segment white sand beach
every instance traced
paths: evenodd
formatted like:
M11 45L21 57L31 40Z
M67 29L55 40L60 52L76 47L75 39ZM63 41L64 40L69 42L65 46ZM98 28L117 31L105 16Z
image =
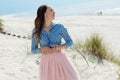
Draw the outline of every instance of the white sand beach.
M36 60L38 60L40 56L39 54L31 54L30 50L31 44L31 40L25 39L7 35L0 34L0 80L39 80L39 65L37 65ZM119 58L120 56L120 15L105 15L101 16L93 15L74 15L72 16L65 16L55 17L57 18L53 21L55 22L64 24L71 36L71 37L75 43L76 40L80 40L83 41L88 37L94 33L99 33L99 34L103 39L103 40L110 51L112 51L115 56ZM89 66L88 66L83 58L79 55L78 54L79 59L77 59L73 60L71 56L72 55L77 55L76 53L70 50L65 51L66 53L71 60L73 64L74 64L78 71L80 76L80 80L119 80L120 78L120 67L112 63L105 60L103 60L103 64L99 64L95 67L96 63L97 64L94 60L89 58L86 56L88 59ZM3 21L4 27L4 31L9 32L12 34L14 34L24 36L30 36L31 34L31 32L34 26L34 18L28 17L16 17L9 15L5 16L0 16L0 17Z

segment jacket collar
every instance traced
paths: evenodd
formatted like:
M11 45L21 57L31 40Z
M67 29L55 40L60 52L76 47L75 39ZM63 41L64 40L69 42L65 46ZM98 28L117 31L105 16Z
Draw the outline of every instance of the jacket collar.
M55 27L55 23L51 22L53 23L51 24L49 32ZM43 27L42 32L45 33L46 33L45 29Z

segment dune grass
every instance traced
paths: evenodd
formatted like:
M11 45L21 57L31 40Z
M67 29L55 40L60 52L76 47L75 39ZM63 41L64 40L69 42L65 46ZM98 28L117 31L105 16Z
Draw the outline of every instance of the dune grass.
M96 34L91 35L93 36L89 36L91 37L87 39L84 44L84 47L89 53L90 54L97 56L99 59L105 59L108 54L107 49L105 45L102 41L102 38L96 33Z
M101 36L97 33L96 33L94 34L93 34L83 42L79 41L79 40L75 42L75 44L71 47L72 49L77 51L78 52L80 51L78 50L83 50L85 54L86 53L90 55L93 55L97 57L99 61L102 61L104 59L108 61L112 62L120 66L120 59L116 58L113 54L114 53L110 52L110 48L109 50L103 41L102 37L99 37ZM84 58L85 60L85 55Z
M4 31L3 30L3 26L2 19L0 19L0 32Z

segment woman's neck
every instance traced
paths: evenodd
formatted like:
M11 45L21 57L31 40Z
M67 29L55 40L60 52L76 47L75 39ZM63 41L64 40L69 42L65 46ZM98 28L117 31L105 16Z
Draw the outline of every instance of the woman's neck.
M44 28L50 28L50 27L52 23L52 21L47 21L46 19L44 26Z
M44 28L44 30L48 33L50 29L52 22L53 21L45 21Z

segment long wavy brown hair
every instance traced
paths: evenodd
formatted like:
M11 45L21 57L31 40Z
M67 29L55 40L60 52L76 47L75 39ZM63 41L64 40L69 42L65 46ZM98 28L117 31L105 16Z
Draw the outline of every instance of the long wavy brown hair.
M47 5L43 5L39 7L37 11L37 15L34 22L35 24L35 29L34 27L35 31L33 34L34 35L36 35L37 39L37 43L41 42L40 41L40 35L45 21L45 15L44 15L47 9Z

